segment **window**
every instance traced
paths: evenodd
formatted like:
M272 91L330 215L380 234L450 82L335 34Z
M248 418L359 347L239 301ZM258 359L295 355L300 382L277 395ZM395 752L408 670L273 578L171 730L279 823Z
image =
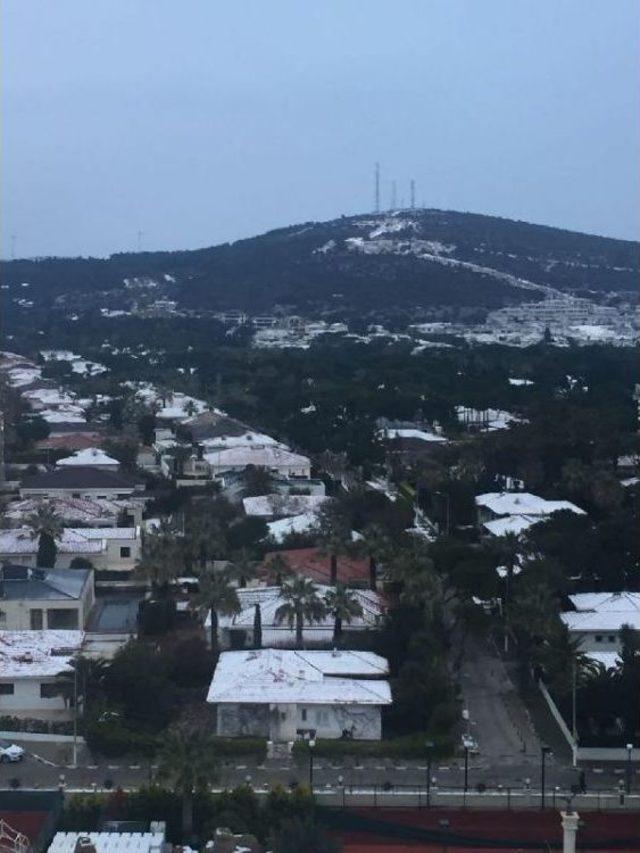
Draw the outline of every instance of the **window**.
M597 643L601 643L603 638L602 639L602 635L595 635L595 642Z
M15 691L13 683L0 683L0 695L13 695Z
M301 711L301 717L302 721L306 722L307 720L307 710L306 708L302 708Z
M615 635L608 635L607 640L611 643L615 642Z
M47 614L47 625L49 629L75 629L79 628L78 610L74 608L63 609L62 607L57 609L48 609Z
M60 695L60 685L53 683L40 683L40 698L52 698L56 697Z
M131 555L131 548L129 547L121 547L120 550L120 557L124 559L125 558L129 558Z
M73 492L72 494L72 498L77 498L77 499L81 498L81 493L79 492Z
M42 630L43 626L43 611L40 609L30 609L30 626L31 630Z

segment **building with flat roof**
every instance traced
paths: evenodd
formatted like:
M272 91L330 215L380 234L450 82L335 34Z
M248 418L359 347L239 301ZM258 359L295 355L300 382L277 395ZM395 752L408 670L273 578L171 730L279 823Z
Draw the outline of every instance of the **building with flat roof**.
M249 735L265 737L275 741L287 741L305 737L337 738L344 737L367 740L381 739L381 707L392 703L388 674L388 662L383 658L370 652L350 651L299 651L276 649L263 649L252 651L231 651L221 653L208 693L207 701L217 707L217 734L232 737Z
M569 599L574 609L561 614L561 618L573 638L579 640L581 651L587 654L613 653L617 655L621 650L620 629L626 625L636 630L640 630L640 592L596 592L570 595ZM604 658L601 663L606 663Z

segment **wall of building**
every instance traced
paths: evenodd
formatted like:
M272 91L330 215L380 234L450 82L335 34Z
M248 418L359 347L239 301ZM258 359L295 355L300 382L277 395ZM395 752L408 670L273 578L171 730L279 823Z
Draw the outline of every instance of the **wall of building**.
M0 621L0 628L8 630L30 630L36 626L32 624L32 611L40 612L42 620L42 629L56 628L83 629L88 611L84 610L84 604L78 601L54 600L30 600L0 600L0 609L5 615ZM70 614L71 622L63 625L55 621L57 617L48 611L63 611Z
M25 678L17 679L0 678L0 684L12 683L14 687L14 693L10 695L0 694L0 716L34 717L40 719L63 720L72 718L72 708L66 707L62 695L47 698L40 697L41 684L56 685L56 678Z
M571 631L571 637L580 641L580 650L586 652L596 651L607 652L617 652L621 651L621 645L620 636L617 631L607 630L598 630L596 631L587 631L583 632L575 631Z
M219 704L217 708L217 735L233 737L253 735L267 737L275 741L291 741L300 738L304 731L314 730L318 738L337 739L347 733L357 740L379 740L382 734L381 725L381 711L378 705L323 705L279 704L271 708L267 705Z

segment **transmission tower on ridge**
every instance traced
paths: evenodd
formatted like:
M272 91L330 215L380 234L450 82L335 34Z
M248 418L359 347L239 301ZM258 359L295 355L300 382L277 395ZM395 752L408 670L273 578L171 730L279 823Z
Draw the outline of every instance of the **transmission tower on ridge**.
M415 209L415 180L411 178L410 185L410 207L412 210Z
M380 213L380 167L379 162L375 162L375 194L375 213L378 214Z
M396 202L397 190L396 182L397 181L393 180L391 186L391 211L395 210L396 206Z

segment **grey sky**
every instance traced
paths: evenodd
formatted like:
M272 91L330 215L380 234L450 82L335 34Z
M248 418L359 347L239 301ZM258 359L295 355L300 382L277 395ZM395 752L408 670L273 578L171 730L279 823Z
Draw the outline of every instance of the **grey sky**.
M608 235L636 238L640 203L637 162L640 143L638 88L640 3L631 0L290 0L3 0L2 256L8 257L14 233L16 255L99 254L135 249L140 228L145 249L191 248L249 236L274 227L370 210L373 202L373 162L380 160L386 202L391 178L398 181L398 200L408 200L408 180L416 178L418 201L430 206L489 213Z

